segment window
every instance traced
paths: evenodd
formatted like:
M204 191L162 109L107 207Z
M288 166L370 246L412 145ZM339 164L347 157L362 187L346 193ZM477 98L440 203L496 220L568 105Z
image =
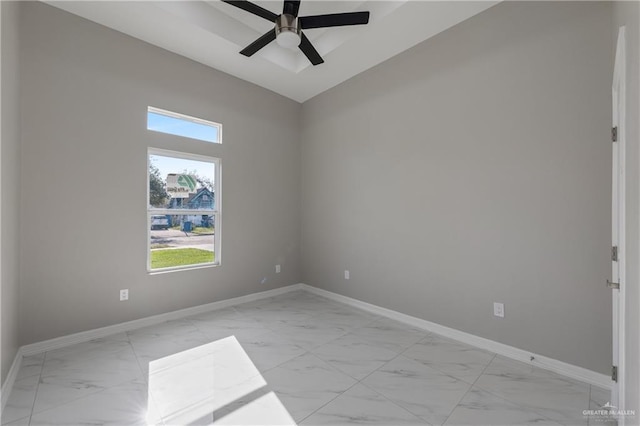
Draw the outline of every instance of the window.
M149 130L215 143L221 143L221 126L220 124L189 116L152 107L148 107L147 118L147 129Z
M221 200L220 193L220 159L217 158L150 148L148 152L148 207L147 218L148 246L148 270L153 272L197 267L207 265L220 265L220 257Z

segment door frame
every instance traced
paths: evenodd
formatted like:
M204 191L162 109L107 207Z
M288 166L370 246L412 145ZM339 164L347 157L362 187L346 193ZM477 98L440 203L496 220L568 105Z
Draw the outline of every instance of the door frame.
M626 45L625 26L621 26L618 31L612 89L612 127L617 127L617 141L612 144L612 245L618 247L618 262L612 260L612 281L620 283L619 290L612 289L612 365L617 367L617 382L613 382L611 401L619 410L624 410L625 380L625 307L626 294L625 259L626 250L625 239L625 213L626 141ZM618 422L620 426L624 426L624 416L620 416Z

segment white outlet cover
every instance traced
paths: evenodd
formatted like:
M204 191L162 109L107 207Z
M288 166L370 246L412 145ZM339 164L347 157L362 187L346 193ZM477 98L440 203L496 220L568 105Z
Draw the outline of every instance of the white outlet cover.
M275 265L275 271L276 273L280 273L281 271L281 265L277 264L279 265Z
M494 302L493 309L494 307L494 316L502 318L504 318L504 304L502 303Z
M124 301L128 300L128 289L124 289L120 290L120 301Z
M350 278L350 274L349 270L345 270L344 273L344 278L345 280L349 280Z

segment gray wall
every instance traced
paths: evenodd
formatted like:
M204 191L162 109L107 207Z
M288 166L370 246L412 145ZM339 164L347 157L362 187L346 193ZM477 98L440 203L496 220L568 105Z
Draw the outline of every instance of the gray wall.
M638 244L640 240L640 116L638 76L640 75L640 6L638 2L615 2L613 8L613 50L615 51L619 26L625 25L627 45L626 50L627 59L626 80L626 114L627 119L626 148L626 241L627 245L626 260L626 362L625 380L626 386L625 409L634 410L640 415L640 364L640 336L637 328L640 323L640 248ZM638 424L639 416L634 420L627 420L627 424Z
M597 3L503 3L302 105L260 88L45 5L31 2L21 5L22 133L20 345L32 342L301 281L605 373L610 366L610 329L609 293L601 283L609 276L610 190L610 146L608 140L612 62L611 4ZM220 156L223 162L223 266L161 275L146 274L145 161L148 146ZM145 131L145 112L148 104L218 121L224 124L224 145L216 146ZM502 321L491 316L491 302L505 302L507 317ZM3 136L3 234L6 197L17 192L14 185L5 192ZM130 288L130 302L118 302L118 289ZM284 266L280 276L272 272L276 262ZM344 268L352 272L349 282L342 279Z
M611 3L504 2L303 104L302 118L302 254L304 283L322 288L603 373L610 372L611 311L610 294L603 283L610 274L610 136L612 59ZM506 319L492 317L492 302L505 302ZM343 280L344 269L351 271L351 280Z
M18 317L19 267L18 259L19 247L18 227L20 222L19 209L20 146L19 87L19 69L18 4L13 2L0 1L2 55L1 60L2 114L1 119L0 172L1 194L0 231L1 239L0 243L1 299L1 381L3 384L18 349Z
M22 136L20 344L25 344L67 334L300 282L299 263L300 208L299 139L300 105L271 92L41 3L27 2L22 5L21 46L23 131ZM222 267L152 275L146 273L146 155L148 146L222 157L223 200ZM146 131L146 108L150 105L223 123L223 146ZM118 289L130 288L129 302L119 302ZM276 276L273 265L281 263L283 272ZM269 280L263 285L259 283L264 276Z

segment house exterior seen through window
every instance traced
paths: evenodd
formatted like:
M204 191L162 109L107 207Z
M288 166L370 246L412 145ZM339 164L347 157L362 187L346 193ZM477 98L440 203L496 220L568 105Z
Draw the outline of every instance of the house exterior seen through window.
M174 270L199 266L220 265L220 230L221 226L220 213L220 159L217 158L150 148L148 152L148 271Z

